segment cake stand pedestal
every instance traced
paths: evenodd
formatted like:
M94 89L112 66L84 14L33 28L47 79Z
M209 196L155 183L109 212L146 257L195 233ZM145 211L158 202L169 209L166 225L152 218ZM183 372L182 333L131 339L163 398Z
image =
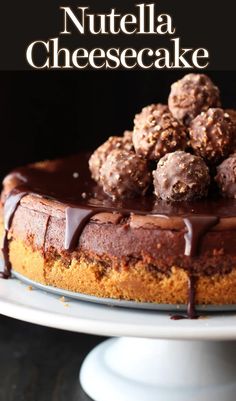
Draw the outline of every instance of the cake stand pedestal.
M96 401L199 401L235 401L236 387L236 342L158 340L130 338L110 339L99 345L88 355L83 364L80 375L82 387L89 396Z
M81 384L87 394L95 401L227 401L236 401L236 323L236 312L222 312L208 314L197 320L171 320L167 312L119 308L75 300L69 298L61 299L59 295L49 293L23 283L16 279L9 280L0 280L0 313L15 318L33 323L72 331L116 337L121 337L108 340L101 344L91 351L84 361L80 374Z

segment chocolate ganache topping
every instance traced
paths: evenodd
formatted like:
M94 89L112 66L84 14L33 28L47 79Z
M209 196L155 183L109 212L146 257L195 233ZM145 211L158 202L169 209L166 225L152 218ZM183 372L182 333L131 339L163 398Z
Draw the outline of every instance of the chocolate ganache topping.
M200 157L192 156L193 149L189 149L188 153L176 151L168 154L168 148L163 141L164 158L173 160L171 169L164 165L160 175L156 166L146 158L136 153L131 141L132 132L129 132L128 145L125 138L114 137L101 146L93 155L87 154L79 154L62 159L50 162L50 168L43 163L37 163L16 169L5 178L2 199L4 206L4 223L5 231L2 248L5 261L5 270L2 277L9 278L11 270L11 265L9 257L9 232L16 210L23 197L32 195L45 199L50 199L59 204L64 204L66 223L64 245L65 250L73 250L79 246L80 237L85 226L94 215L105 212L119 215L125 217L139 217L139 224L145 226L145 220L156 222L161 229L184 230L185 249L184 256L190 260L188 273L189 279L189 300L187 310L189 318L196 318L195 305L195 293L197 278L191 267L194 263L194 259L200 257L202 240L209 231L236 228L236 199L223 198L220 193L210 182L210 176L204 161ZM112 151L116 156L107 173L106 163ZM179 174L177 183L174 187L175 198L172 196L172 184L175 180L175 174ZM150 178L153 170L155 192L154 194ZM111 181L119 173L115 188ZM184 155L184 159L178 160L178 154ZM105 172L106 181L100 174ZM166 190L171 191L171 197ZM182 316L173 316L177 319ZM126 161L124 167L122 160ZM160 190L160 177L162 185ZM133 187L135 194L131 193ZM198 173L197 167L201 168Z

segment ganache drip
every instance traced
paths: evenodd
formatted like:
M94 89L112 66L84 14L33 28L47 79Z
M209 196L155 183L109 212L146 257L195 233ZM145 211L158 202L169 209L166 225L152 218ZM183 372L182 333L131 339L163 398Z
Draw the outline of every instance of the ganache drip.
M4 210L4 226L5 230L2 248L5 264L3 278L9 278L11 271L11 264L9 258L9 241L8 234L17 208L24 196L31 194L53 199L66 205L65 213L66 217L65 242L64 244L65 250L74 250L78 245L80 237L84 228L93 215L103 212L114 212L126 217L132 214L157 216L166 219L176 215L182 218L187 230L185 234L185 249L184 254L191 259L198 257L203 237L210 229L218 223L218 208L223 212L219 213L224 216L229 210L226 201L220 201L200 202L192 204L184 204L172 205L164 203L156 203L155 198L151 195L144 198L129 200L122 202L110 202L92 180L88 168L88 156L78 155L59 161L57 169L50 171L32 166L17 169L11 175L16 176L19 183L15 189L11 191L5 201ZM189 268L189 280L187 316L192 319L196 318L195 305L195 294L197 278ZM181 315L173 315L172 319L185 318ZM206 215L210 209L213 215ZM86 193L86 201L81 194ZM189 216L189 211L194 211L193 215Z
M188 281L188 298L187 311L187 315L183 314L175 314L171 315L171 320L193 319L198 319L199 316L198 315L195 308L195 297L196 289L197 277L195 276L190 272L189 274Z
M65 211L66 217L65 243L64 244L65 250L72 250L76 248L79 242L80 237L84 228L90 219L95 215L102 212L114 212L113 208L108 209L106 208L87 208L81 206L80 208L76 207L67 207ZM126 211L123 215L130 213Z
M185 236L185 255L187 256L194 257L198 256L202 238L209 230L219 222L219 218L215 216L189 216L184 218L184 222L186 226L187 230Z
M11 268L12 268L9 256L9 244L8 235L14 215L17 208L21 200L28 193L16 188L15 189L9 193L9 194L5 201L4 208L4 231L2 243L2 247L1 248L4 260L4 270L5 271L1 272L1 277L5 279L9 278L11 274Z
M188 216L183 219L186 227L187 231L184 236L185 240L185 250L184 254L192 259L198 256L200 252L200 248L202 240L205 234L213 227L219 222L219 218L215 216ZM189 274L188 297L187 314L188 318L192 319L196 319L198 316L196 312L195 305L195 297L197 280L197 276L194 275L190 268ZM175 320L185 319L185 315L173 315L171 318Z
M200 247L202 239L207 232L214 226L219 223L219 218L215 216L189 216L183 219L187 229L187 233L185 235L185 255L192 258L197 257L200 251ZM195 308L195 298L197 278L190 270L189 275L189 295L188 299L187 314L190 319L197 319L197 314Z

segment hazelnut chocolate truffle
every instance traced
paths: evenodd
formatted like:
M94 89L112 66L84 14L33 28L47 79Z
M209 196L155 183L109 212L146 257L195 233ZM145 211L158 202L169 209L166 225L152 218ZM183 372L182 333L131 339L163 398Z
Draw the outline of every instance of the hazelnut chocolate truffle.
M228 114L232 122L233 127L233 131L234 139L233 138L234 143L232 151L236 151L236 110L234 109L225 109L225 113Z
M194 119L197 115L211 107L220 107L220 93L218 87L214 85L210 78L203 74L196 74L190 73L185 76L180 80L172 84L168 102L169 108L174 117L187 125L189 125L192 119Z
M228 114L235 128L236 131L236 110L234 109L225 109L225 113Z
M141 156L149 160L158 160L167 153L177 150L184 150L187 145L187 134L184 126L173 117L169 111L167 105L157 104L153 104L143 108L140 114L136 114L134 121L133 142L136 153Z
M128 151L133 149L132 136L132 132L130 131L125 131L123 137L115 136L113 136L109 137L107 141L97 148L93 154L91 156L89 160L89 166L91 173L92 177L95 181L99 183L100 179L100 170L107 157L113 149L123 149L128 150Z
M133 152L121 149L118 149L111 151L106 160L103 164L100 171L100 182L103 187L104 192L114 199L131 198L137 195L144 195L146 192L151 182L151 175L148 169L147 161L141 158Z
M236 153L234 153L220 164L217 168L217 174L215 178L221 193L224 197L231 198L235 198L236 200Z
M207 195L210 182L209 169L200 157L181 151L177 151L172 153L167 154L159 160L156 170L153 172L154 184L154 192L157 197L164 200L177 201L187 201L203 197Z
M223 109L217 108L210 108L207 112L203 112L192 121L190 128L190 142L195 154L202 157L210 164L216 164L226 157L231 153L234 139L233 124L228 114Z
M121 148L125 148L124 149L129 151L131 150L134 150L133 141L132 142L133 131L125 130L127 131L124 131L122 139L122 144L125 145Z

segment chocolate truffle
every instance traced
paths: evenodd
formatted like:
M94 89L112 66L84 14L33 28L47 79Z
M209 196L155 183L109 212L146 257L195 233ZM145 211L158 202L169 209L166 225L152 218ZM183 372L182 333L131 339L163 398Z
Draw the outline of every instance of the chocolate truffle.
M107 141L97 148L93 154L91 156L89 160L89 166L91 173L92 177L95 181L99 183L100 179L100 170L107 157L113 149L118 149L133 150L132 136L132 132L130 131L125 131L123 137L115 136L113 136L109 137Z
M234 137L233 142L234 142L232 152L235 152L236 150L236 110L234 109L225 109L225 113L228 114L232 122L233 126L233 133Z
M144 195L146 192L151 182L151 175L148 170L147 161L141 158L133 152L121 149L118 149L111 151L106 160L103 164L100 171L100 182L103 187L103 191L114 199L131 198L137 195Z
M124 149L129 151L130 150L134 150L133 141L132 142L133 131L129 131L128 130L124 131L122 139L122 144L125 145L121 147L124 148Z
M149 160L158 160L167 153L177 150L185 150L187 143L187 134L184 126L173 117L169 111L167 105L157 104L153 104L143 108L140 114L136 114L134 121L133 142L136 153L141 156Z
M224 110L226 114L228 114L235 128L236 131L236 110L234 109L226 109Z
M215 86L209 77L203 74L196 74L190 73L182 78L182 79L172 84L168 102L169 108L174 117L182 122L188 126L193 118L194 119L197 115L211 107L220 107L220 95L218 87Z
M196 155L203 157L208 164L216 164L229 155L232 151L234 138L233 123L229 116L223 109L217 108L210 108L207 112L203 112L192 121L190 128L190 143Z
M220 190L220 191L224 197L231 198L235 198L236 200L236 153L234 153L220 164L217 168L217 174L215 178L216 181Z
M207 195L210 182L209 169L200 157L192 155L183 151L177 151L172 153L167 154L159 160L156 170L153 172L154 184L154 192L157 197L164 200L177 201L187 201L203 197Z

